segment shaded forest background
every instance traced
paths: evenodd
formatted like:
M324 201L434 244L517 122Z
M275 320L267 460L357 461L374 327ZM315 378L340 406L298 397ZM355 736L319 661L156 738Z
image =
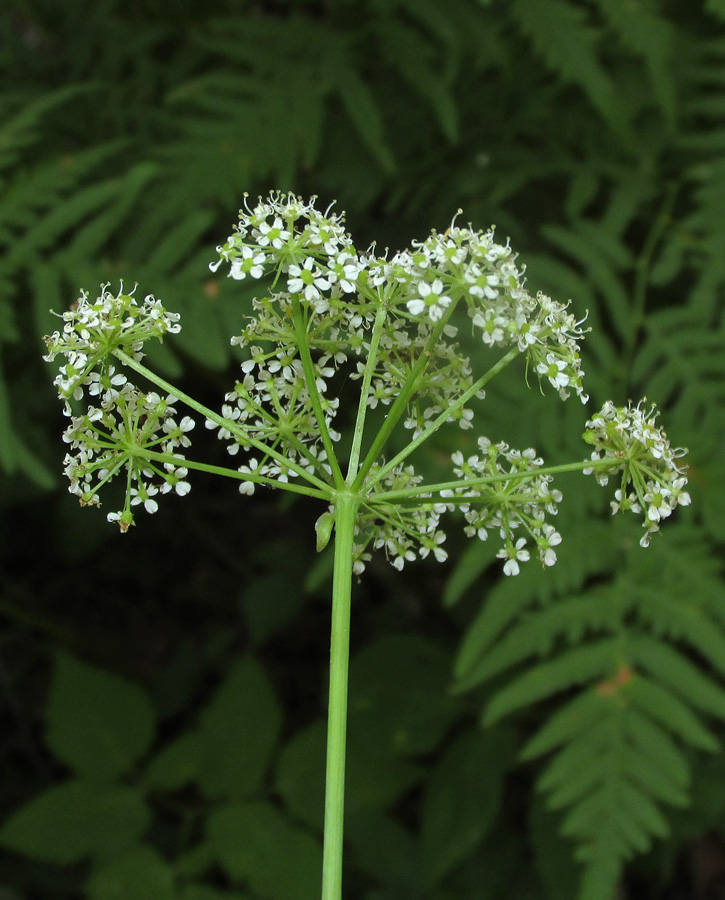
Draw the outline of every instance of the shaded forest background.
M182 316L183 332L149 354L158 370L216 408L239 366L229 340L251 308L248 288L209 273L215 245L226 239L244 197L279 189L338 202L357 244L400 249L459 218L508 238L527 267L528 287L566 301L593 326L582 351L593 411L606 399L656 401L673 444L688 446L692 502L645 552L635 524L610 519L606 495L582 478L562 479L561 550L556 568L502 580L492 548L449 531L449 563L408 566L402 574L376 559L354 590L346 895L351 900L705 900L725 896L725 603L721 550L725 534L725 3L660 0L329 0L195 3L190 0L10 0L0 13L0 732L0 900L304 900L318 896L331 557L313 554L316 505L259 491L251 499L206 476L122 538L98 509L80 510L62 482L63 423L41 343L82 288L136 283ZM540 396L519 374L496 383L476 419L490 438L539 449L551 464L584 457L585 409ZM422 465L433 470L455 450L473 450L476 438L445 432ZM225 462L214 438L196 432L195 457Z

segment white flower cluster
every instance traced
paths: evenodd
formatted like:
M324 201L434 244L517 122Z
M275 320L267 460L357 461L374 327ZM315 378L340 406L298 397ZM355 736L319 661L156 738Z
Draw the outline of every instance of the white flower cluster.
M519 574L519 563L530 560L529 541L533 543L543 566L553 566L557 558L554 548L561 543L561 536L546 519L547 515L556 516L562 496L560 491L551 487L552 475L531 474L544 463L533 448L520 451L510 448L504 441L494 444L482 436L478 441L479 453L466 459L459 451L452 455L455 475L470 484L457 489L440 491L446 501L456 500L468 523L465 529L466 536L487 540L491 530L498 533L505 543L496 556L506 560L503 571L507 575Z
M98 374L93 372L98 366L103 365L108 354L115 349L122 348L136 359L143 358L142 345L152 336L161 340L166 333L172 334L180 332L179 315L165 310L160 301L149 295L139 305L133 295L134 291L123 293L123 285L115 297L104 284L99 297L90 302L88 293L84 292L68 311L62 314L64 325L62 331L45 338L48 352L43 358L51 363L59 353L67 358L54 382L62 399L82 399L85 385L98 384Z
M176 421L175 397L162 398L155 392L144 394L125 379L118 389L108 389L102 394L100 407L91 406L84 415L71 417L71 423L64 433L64 439L71 447L64 461L64 471L70 481L69 491L78 496L82 505L100 505L98 490L121 472L126 472L126 497L123 509L106 515L109 522L117 522L124 533L134 522L132 507L140 505L149 513L154 513L158 507L155 497L173 490L182 497L190 490L183 458L176 450L190 446L188 434L195 424L188 416ZM164 463L163 467L137 456L138 449L150 449L172 455L178 463Z
M503 540L504 573L514 576L533 554L547 567L554 564L561 537L546 517L556 515L560 498L534 449L519 451L481 437L476 455L452 454L456 481L428 491L406 457L447 421L472 429L474 413L468 402L483 398L486 381L517 356L564 399L573 394L585 403L579 346L585 330L566 307L546 296L529 294L511 248L495 242L493 234L455 225L391 256L358 251L344 227L344 217L290 194L276 193L241 211L236 230L218 250L213 272L224 263L232 280L270 278L270 290L253 300L253 312L231 343L242 348L241 374L233 390L226 394L220 417L207 410L207 422L239 460L240 492L251 495L257 484L278 485L332 500L342 485L357 492L359 508L355 534L354 568L361 573L373 550L382 550L397 569L416 558L447 559L440 519L444 511L462 510L466 534L485 541L493 531ZM194 420L176 415L174 397L140 392L116 366L118 358L152 377L140 364L145 340L179 331L178 317L150 295L140 302L122 288L115 297L105 285L96 301L84 294L64 316L64 328L47 339L47 361L65 357L55 382L71 422L64 436L71 449L65 463L72 490L84 504L98 504L98 489L122 471L127 474L124 509L107 517L127 530L136 505L154 513L158 494L189 492L183 455ZM613 508L645 513L644 545L677 504L687 504L686 479L665 436L639 406L622 410L608 404L588 424L586 439L595 446L590 469L603 484L616 471L623 475ZM355 470L344 475L335 451L340 391L348 377L364 388L351 456ZM458 307L465 309L471 329L495 355L491 368L478 376L458 346L452 316ZM414 433L410 444L385 467L379 455L398 422ZM388 406L383 427L362 458L364 410ZM91 407L74 417L72 407L87 397Z
M592 467L584 470L585 474L594 474L599 484L606 485L611 477L621 472L620 484L610 505L613 513L629 510L636 514L644 514L644 533L640 541L641 546L647 547L652 534L659 530L661 521L670 516L678 505L687 506L692 501L686 489L687 481L685 470L676 463L687 452L681 448L672 448L664 431L656 425L656 413L653 405L647 413L640 403L619 408L608 400L599 413L587 422L584 440L593 445L592 460L599 462L606 460L610 465Z
M379 263L372 268L376 276L391 279L404 286L401 301L412 315L436 322L461 298L465 303L474 329L480 331L483 342L488 346L505 348L515 346L528 357L539 377L548 379L564 400L572 390L585 402L588 398L583 389L579 343L584 333L580 323L567 311L567 307L542 294L532 297L524 288L523 271L516 266L516 256L509 247L495 243L493 230L483 232L458 227L454 223L443 236L435 232L423 242L413 242L413 250L397 253L389 263Z
M293 358L283 363L278 354L266 361L260 348L252 347L256 357L244 365L245 374L232 392L226 394L222 412L225 419L239 426L234 432L208 419L205 424L208 429L219 428L218 437L230 442L227 448L230 455L237 455L240 448L249 449L251 440L266 444L269 448L282 447L286 461L312 473L320 470L328 475L330 471L325 450L320 444L320 434L299 359ZM259 454L250 456L238 469L243 473L253 473L283 483L298 474L278 458ZM339 403L338 398L327 399L322 392L321 404L330 436L335 441L341 436L330 427ZM322 357L315 365L317 389L324 392L326 379L334 371ZM242 481L239 488L241 493L253 495L255 488L254 481Z
M344 228L344 216L323 212L294 195L278 193L242 210L236 230L220 248L213 272L226 262L233 280L273 278L273 293L253 301L254 315L232 343L245 349L242 375L234 390L226 395L222 415L241 427L227 429L208 419L207 425L228 441L230 454L247 451L238 471L284 482L304 470L331 484L331 471L302 363L296 308L303 311L305 339L311 354L316 389L331 441L340 438L333 425L338 403L332 381L342 365L351 363L353 379L370 378L366 406L392 405L416 375L402 422L417 437L436 420L456 421L464 430L473 427L473 410L459 400L464 392L482 399L484 390L475 391L472 365L454 342L458 330L448 321L457 305L464 303L472 326L490 349L517 349L540 379L549 381L564 399L572 392L585 401L578 344L584 331L566 307L541 294L533 298L524 288L523 275L510 248L496 243L492 233L453 226L443 235L437 233L388 259L358 252ZM379 493L415 485L419 478L408 465L397 467L378 483L372 467L368 479L373 486L360 515L355 566L361 572L370 549L383 549L397 569L418 556L446 557L438 518L450 504L435 503L418 495L415 504L384 505ZM558 492L549 491L546 477L525 481L523 477L498 489L471 489L465 509L469 533L485 534L484 522L502 532L506 574L513 574L528 554L517 527L534 539L543 564L553 565L559 535L544 522L540 510L554 508ZM509 466L528 466L529 474L541 463L497 445ZM388 317L373 354L372 325L382 305ZM488 453L484 475L499 473ZM252 494L256 482L244 479L239 490ZM284 465L280 457L295 465L297 472ZM260 444L277 451L270 457Z
M344 228L344 217L317 210L313 200L306 203L293 195L272 194L266 201L260 200L255 208L240 211L240 220L234 234L230 236L225 244L217 248L220 258L209 266L215 272L224 260L230 263L230 277L240 281L248 277L255 279L272 270L284 276L285 295L297 294L319 314L327 312L333 304L340 313L345 305L340 299L356 293L358 278L365 265Z
M143 343L149 339L179 332L178 314L168 312L157 299L149 295L138 305L132 293L111 294L105 285L96 301L90 301L85 291L64 317L63 331L44 338L49 352L43 359L50 362L60 355L66 360L54 382L64 403L64 413L71 420L63 436L71 451L65 455L64 470L70 481L69 491L78 496L82 505L99 505L99 489L121 472L126 471L126 496L123 510L108 513L107 520L118 523L124 533L133 522L132 507L142 505L149 514L157 510L156 495L173 491L184 496L190 489L179 448L190 446L188 434L195 424L187 415L177 422L172 395L162 399L156 392L142 393L115 366L110 355L114 349L121 349L138 361L143 357ZM174 462L159 466L138 456L138 450L151 450L174 456ZM70 401L82 401L86 395L93 403L82 415L74 416Z

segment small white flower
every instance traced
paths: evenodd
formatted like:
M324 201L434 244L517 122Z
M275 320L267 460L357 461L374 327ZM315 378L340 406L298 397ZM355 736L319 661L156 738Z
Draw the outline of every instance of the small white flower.
M519 562L529 561L530 557L529 551L525 548L526 542L525 538L519 538L514 545L507 547L501 548L497 554L497 558L508 559L503 568L504 575L511 576L519 574L520 569Z
M262 247L271 245L275 249L281 249L291 236L290 231L285 228L281 218L277 215L271 225L266 221L259 224L257 242Z
M289 267L288 290L292 293L303 293L306 300L311 302L319 300L321 296L320 291L330 289L330 282L324 276L312 257L308 257L302 267L293 264Z
M437 322L443 315L445 310L450 304L451 298L444 294L444 285L440 279L435 279L432 283L420 282L417 289L418 296L411 299L406 304L409 312L417 317L427 310L430 321Z
M230 277L236 280L244 280L249 274L253 279L258 279L262 277L264 273L264 265L266 258L264 252L258 252L254 247L242 246L240 255L232 259L230 270Z

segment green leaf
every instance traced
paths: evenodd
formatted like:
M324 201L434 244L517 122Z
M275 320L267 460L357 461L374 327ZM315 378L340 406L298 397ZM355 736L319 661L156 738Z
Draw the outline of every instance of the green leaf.
M175 870L180 879L188 879L203 878L215 864L215 857L213 849L207 840L203 840L177 854L174 861Z
M151 251L147 264L148 271L168 274L185 265L191 255L203 246L201 241L202 237L212 224L214 218L209 210L189 210L189 215L181 221L170 224L164 237Z
M150 762L144 776L143 782L147 788L174 791L183 787L195 779L198 775L200 764L200 739L198 733L194 731L188 731L162 749Z
M119 676L88 665L61 651L58 655L47 708L47 740L55 755L79 774L94 780L112 780L129 771L151 746L155 729L155 713L150 700L139 686Z
M95 870L86 885L89 900L167 900L175 900L176 896L172 869L158 852L149 847L139 846L115 860Z
M127 229L135 227L135 223L124 222L137 208L140 196L149 190L149 185L159 175L159 166L154 163L143 162L131 167L115 184L115 197L109 198L109 202L95 215L75 231L67 252L72 257L85 259L95 257L116 233L123 232L124 224Z
M401 899L420 897L423 891L423 865L420 846L408 829L390 817L376 811L363 811L348 817L346 824L346 834L350 848L350 853L356 867L374 878L387 889L384 895Z
M612 81L597 52L601 31L586 21L588 12L567 0L515 0L511 5L511 14L514 21L531 42L536 52L543 58L547 65L559 75L562 81L579 85L595 108L602 114L609 126L616 130L621 138L629 140L631 136L628 122L623 113L623 106Z
M683 791L690 786L690 770L686 759L681 750L664 729L634 708L630 708L625 721L628 737L635 749L646 756L652 770L659 773L662 780Z
M725 21L725 0L706 0L705 8L707 12L721 21Z
M231 804L213 811L207 822L207 834L218 862L233 880L248 885L251 890L265 900L320 900L322 850L318 842L306 832L287 821L278 810L264 802Z
M334 525L334 514L330 512L326 512L319 516L315 523L316 539L316 552L320 552L325 549L329 542L331 537Z
M481 842L493 826L500 809L504 775L515 755L512 735L506 728L493 731L465 733L446 750L428 780L422 808L421 825L421 842L424 867L432 883L438 883Z
M240 595L240 601L254 646L260 645L289 626L299 614L306 600L305 593L299 586L299 574L303 564L299 555L293 549L280 542L274 545L278 554L278 564L267 573L261 573L244 585Z
M550 751L560 745L588 732L602 717L606 700L596 691L589 689L581 692L565 703L549 717L539 731L530 739L521 752L521 759L530 760Z
M592 858L583 876L579 895L577 900L612 900L616 893L623 867L618 854L604 852Z
M247 796L258 789L269 767L279 736L282 718L279 702L266 675L254 658L246 657L237 662L228 674L209 705L200 718L200 761L199 782L202 789L208 796L239 798Z
M345 796L346 809L351 813L366 810L387 808L406 793L415 785L422 781L426 773L424 768L398 756L388 756L371 753L368 747L360 748L355 741L351 739L348 743Z
M447 694L449 660L439 646L419 636L407 635L389 635L379 639L359 652L351 662L349 685L349 734L358 746L371 754L413 755L431 752L438 745L457 716L458 706Z
M599 630L613 626L617 619L617 609L609 606L599 590L591 590L583 596L570 599L561 599L539 611L530 613L528 617L506 633L488 651L457 687L468 688L491 678L506 669L524 662L531 657L548 653L563 636L573 643L577 641L586 627Z
M319 720L292 737L281 750L275 778L275 788L282 798L289 813L301 821L321 830L323 825L327 728L325 721ZM401 758L371 754L359 746L352 735L347 745L346 764L345 805L348 813L354 813L361 810L386 808L423 778L425 770Z
M0 466L9 474L14 474L18 464L16 450L16 439L13 428L10 412L10 404L2 366L0 360L0 420L4 424L0 434Z
M669 687L691 705L725 720L725 691L709 677L704 674L678 650L660 641L646 635L639 635L629 646L632 661L646 670L660 683Z
M192 884L184 887L178 896L178 900L248 900L248 895L237 891L218 890L203 884Z
M324 816L325 756L327 733L326 723L321 719L295 735L285 744L280 753L275 778L275 789L282 799L286 808L293 817L317 829L322 829ZM348 753L346 783L349 779L349 755ZM346 808L349 799L346 789Z
M633 4L623 0L599 0L598 5L626 49L641 57L646 62L652 90L667 121L668 128L674 130L677 111L676 78L676 65L677 31L673 23L644 4Z
M0 843L6 848L33 858L60 864L76 863L89 856L112 858L120 855L135 844L145 831L150 819L149 811L139 794L128 787L106 785L82 780L71 780L52 788L36 797L11 815L0 831Z
M616 730L619 724L617 719L603 710L604 714L598 723L558 752L544 769L537 782L537 787L542 790L553 793L550 803L553 808L569 805L582 794L588 792L594 785L585 782L589 776L597 783L601 778L601 768L596 761L604 757L610 746L618 737Z

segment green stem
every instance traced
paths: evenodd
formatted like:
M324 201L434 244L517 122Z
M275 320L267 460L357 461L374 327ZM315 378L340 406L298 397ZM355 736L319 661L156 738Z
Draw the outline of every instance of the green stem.
M378 310L373 328L368 354L368 358L364 370L361 386L358 410L355 423L353 440L349 456L348 474L347 478L349 483L355 479L359 464L370 385L377 362L377 355L380 338L387 315L387 309L382 304Z
M474 396L497 374L507 365L521 353L517 348L512 348L503 357L472 385L453 403L431 422L425 430L414 439L409 442L398 454L376 472L374 477L368 480L367 484L368 488L379 481L392 469L398 465L413 452L445 423L453 413L463 406L466 402Z
M426 493L434 494L444 490L469 489L490 484L546 475L552 475L578 471L589 468L596 469L611 469L617 464L610 456L599 460L586 460L513 472L447 482L429 485L424 483L404 490L375 493L375 500L382 499L386 501L412 499ZM478 498L432 498L430 502L465 502L474 504Z
M352 493L338 493L335 502L335 537L330 659L330 673L328 719L322 887L322 900L341 900L342 892L343 842L346 733L351 594L352 582L352 556L355 521L359 500Z
M249 436L233 421L225 418L202 404L137 361L120 349L116 349L113 354L123 363L141 374L154 384L171 394L201 415L238 437L245 444L263 453L293 471L300 477L307 481L329 496L330 486L313 474L308 472L303 468L269 446Z
M367 474L378 458L384 446L398 422L405 412L409 402L416 390L421 376L432 358L432 350L442 333L458 302L459 297L453 301L431 332L427 340L424 348L415 364L408 374L398 396L386 416L382 426L362 463L352 486L353 490L358 490L362 485Z
M292 482L281 482L275 479L257 475L252 471L251 473L241 472L239 470L195 461L170 454L153 451L135 445L130 448L134 456L161 463L170 463L176 467L196 470L222 476L241 481L247 481L266 486L312 497L323 500L329 500L330 490L322 491Z
M293 296L293 315L296 337L311 403L320 432L320 436L330 465L336 486L340 489L344 484L344 480L330 436L321 403L317 383L316 374L311 356L306 324L303 320L301 304L297 298Z

